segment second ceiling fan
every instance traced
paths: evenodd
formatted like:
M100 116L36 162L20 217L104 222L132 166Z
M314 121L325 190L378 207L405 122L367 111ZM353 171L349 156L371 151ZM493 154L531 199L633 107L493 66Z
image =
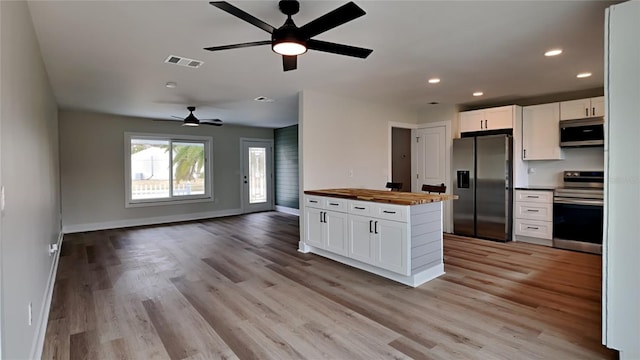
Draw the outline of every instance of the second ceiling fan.
M312 39L315 36L362 16L367 13L352 1L312 21L301 27L296 26L291 17L299 12L300 5L297 0L279 0L279 7L281 12L288 16L285 22L279 29L274 27L238 8L225 1L212 1L210 4L255 26L271 34L271 40L257 41L230 45L209 47L204 50L215 51L265 45L271 45L273 51L282 55L284 71L296 70L297 66L297 56L304 54L308 49L361 58L366 58L374 50Z

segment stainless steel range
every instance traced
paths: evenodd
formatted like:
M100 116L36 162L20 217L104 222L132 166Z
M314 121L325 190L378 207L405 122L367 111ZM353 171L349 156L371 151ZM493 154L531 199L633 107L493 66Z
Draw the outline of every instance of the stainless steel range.
M603 223L604 171L564 171L564 187L556 189L554 193L553 218L553 246L559 248L598 254L602 254Z

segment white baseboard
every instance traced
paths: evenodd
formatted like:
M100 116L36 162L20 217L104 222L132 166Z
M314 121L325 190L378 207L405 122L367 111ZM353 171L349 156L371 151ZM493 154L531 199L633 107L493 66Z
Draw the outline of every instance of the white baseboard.
M230 209L226 210L176 215L158 217L120 220L105 222L84 224L64 225L63 230L64 234L71 233L111 229L159 224L203 219L227 216L238 215L242 214L242 209Z
M281 206L276 205L275 208L276 211L285 213L298 216L300 215L300 213L299 209L292 208Z
M297 250L300 252L306 252L305 250L341 263L381 276L398 282L415 288L423 284L444 274L444 264L440 263L414 274L407 276L386 270L366 263L321 249L311 246L305 245Z
M31 354L30 359L41 359L43 351L44 344L50 309L57 271L63 239L63 233L62 230L59 234L57 242L58 250L53 254L54 258L50 272L40 312L40 317L36 324L37 324L37 331L34 343L33 343L30 354Z

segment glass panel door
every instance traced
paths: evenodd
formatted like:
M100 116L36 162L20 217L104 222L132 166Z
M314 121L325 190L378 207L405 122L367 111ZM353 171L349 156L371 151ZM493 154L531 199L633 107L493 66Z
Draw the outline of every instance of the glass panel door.
M268 211L273 209L272 160L272 149L273 145L271 140L256 140L242 139L242 175L243 213L262 211Z

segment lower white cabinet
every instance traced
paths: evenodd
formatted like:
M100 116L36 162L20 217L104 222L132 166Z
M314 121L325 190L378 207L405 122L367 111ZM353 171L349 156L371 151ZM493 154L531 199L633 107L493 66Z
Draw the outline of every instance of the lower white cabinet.
M304 211L304 236L300 251L305 252L312 252L414 287L426 282L444 273L442 242L442 202L412 205L398 205L365 201L349 200L311 195L306 195Z
M514 240L519 241L533 243L541 245L552 246L553 232L553 192L550 190L516 190L514 209Z
M407 237L407 224L385 220L375 220L374 227L374 246L375 260L374 265L378 266L384 269L406 275L409 275L410 271L407 259L408 250Z
M348 256L362 262L405 275L409 275L410 271L408 265L407 256L408 252L407 237L407 223L391 221L377 218L354 215L349 215L349 233L350 243L348 251Z
M369 217L354 215L349 215L349 234L350 242L348 250L348 256L359 261L369 264L374 264L375 259L374 248L374 242L372 241L373 225L373 220Z
M347 251L347 214L342 212L334 211L328 211L320 208L305 206L305 240L307 244L339 254L346 255Z

